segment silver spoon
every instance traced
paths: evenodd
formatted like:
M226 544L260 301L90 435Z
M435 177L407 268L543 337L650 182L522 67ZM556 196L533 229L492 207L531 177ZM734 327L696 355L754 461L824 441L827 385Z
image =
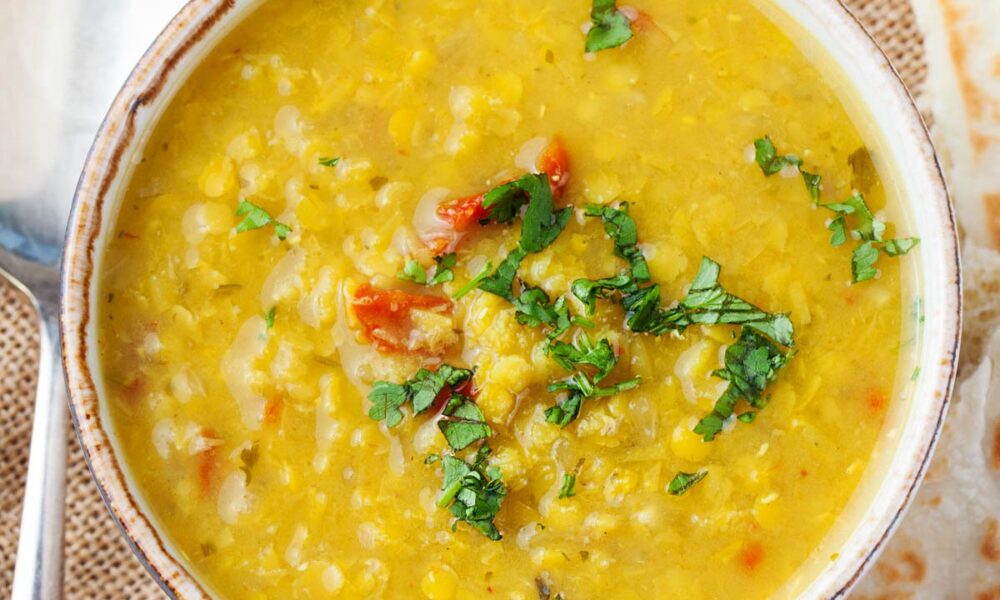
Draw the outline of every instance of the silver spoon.
M25 201L7 202L0 206L0 274L28 297L37 311L40 343L39 366L28 470L26 479L12 594L13 599L61 598L66 446L66 419L65 388L59 353L58 304L59 263L65 219L60 217L66 210L62 198L55 202L26 197Z
M66 436L66 410L64 381L59 356L58 305L59 263L72 195L89 145L111 100L131 68L158 31L181 6L184 0L0 0L0 132L0 233L0 277L10 280L31 299L38 313L40 361L30 453L13 586L12 600L46 600L62 598Z

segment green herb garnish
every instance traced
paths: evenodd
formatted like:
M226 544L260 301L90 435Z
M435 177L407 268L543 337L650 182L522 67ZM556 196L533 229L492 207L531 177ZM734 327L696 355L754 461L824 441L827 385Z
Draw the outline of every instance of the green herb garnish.
M779 155L770 137L766 136L754 141L755 155L755 161L767 177L778 173L788 166L800 167L803 161L795 155Z
M678 496L682 495L707 476L707 471L703 470L696 473L691 473L679 472L668 485L668 491L671 495Z
M399 280L408 281L422 285L427 284L427 275L423 266L418 261L411 259L406 262L402 271L396 275Z
M521 246L517 246L509 252L493 273L486 275L479 279L476 287L513 302L513 285L517 272L527 253Z
M486 421L481 409L471 400L461 395L454 395L448 402L438 425L449 445L454 451L459 451L480 440L486 439L493 433Z
M431 453L426 456L424 460L424 465L431 465L440 461L441 459L440 455L435 453Z
M577 477L577 473L565 473L563 477L563 481L558 498L563 499L575 496L575 486Z
M426 270L418 261L411 259L406 262L402 271L397 274L397 278L404 281L409 281L421 285L435 286L454 280L454 275L452 269L457 263L457 256L453 253L449 253L444 255L433 257L436 264L434 268L433 275L429 276Z
M685 328L692 324L712 325L717 324L734 324L743 325L768 337L781 345L790 346L794 345L794 327L787 314L770 314L727 292L719 285L720 265L707 257L703 257L699 270L686 296L676 308L666 312L665 320L674 327Z
M483 281L489 277L493 267L491 262L487 261L477 274L468 282L453 294L452 297L457 300L463 297L473 290L477 288Z
M454 253L448 253L443 255L434 257L435 263L435 270L433 276L429 279L427 284L431 286L438 285L448 282L453 281L454 277L453 269L457 264L457 255Z
M516 310L516 319L520 324L535 327L546 326L549 330L548 337L551 341L559 337L571 327L571 320L565 298L560 296L553 304L546 293L541 289L523 285L523 292L512 301Z
M766 386L775 380L779 371L785 366L792 356L792 352L784 352L768 339L749 329L743 328L738 341L726 349L723 368L714 372L715 376L730 382L725 392L716 402L713 411L701 419L693 431L702 436L705 441L713 441L722 430L726 420L732 416L738 403L743 399L754 409L764 409L769 398L763 396Z
M614 242L615 254L629 262L633 279L638 282L646 282L652 278L645 258L642 252L638 247L638 235L636 223L628 213L628 202L622 202L617 208L592 204L586 205L586 215L592 217L601 217L605 231Z
M237 209L236 214L245 218L236 226L237 233L240 233L261 228L272 223L274 224L275 233L279 240L285 240L291 229L288 225L277 221L267 212L262 208L246 200L242 200Z
M340 161L340 157L321 157L318 162L321 166L330 167L336 167Z
M482 444L471 464L453 456L445 456L442 460L444 480L442 493L437 502L438 507L447 507L456 520L453 526L453 531L458 522L466 522L493 541L498 541L503 537L495 525L495 520L508 490L501 480L502 475L498 467L486 467L486 462L491 450L488 444Z
M382 381L375 382L368 398L372 405L369 411L369 417L376 421L385 420L387 427L391 428L402 422L403 414L400 407L411 401L414 414L419 414L429 409L439 394L447 387L453 388L473 377L473 370L454 367L443 363L435 372L422 368L407 382L399 384Z
M876 266L881 253L891 257L898 257L906 254L919 244L919 238L884 239L886 224L875 216L867 204L863 192L857 191L843 202L824 204L820 203L822 179L818 174L800 171L808 192L815 206L820 206L834 212L836 216L826 226L831 232L830 246L838 247L847 243L849 236L860 243L852 253L852 281L858 283L873 279L879 274ZM779 156L770 138L766 136L754 141L756 161L765 175L770 176L790 165L801 167L803 161L794 155ZM863 190L869 190L877 179L877 173L866 148L861 148L848 158L855 176L851 183Z
M265 315L265 326L267 330L272 329L274 325L276 314L276 306L270 309Z
M633 37L630 21L626 15L617 9L615 0L593 0L591 15L592 28L587 32L585 48L586 52L591 53L613 48L620 46Z

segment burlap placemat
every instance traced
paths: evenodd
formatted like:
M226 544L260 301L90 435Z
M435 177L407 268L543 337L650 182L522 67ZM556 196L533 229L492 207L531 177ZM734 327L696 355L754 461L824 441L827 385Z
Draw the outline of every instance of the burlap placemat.
M16 550L22 491L28 454L37 356L37 336L29 304L0 280L0 597L9 597ZM161 597L159 589L134 557L109 517L87 469L75 437L68 432L69 448L67 483L65 592L67 598L121 598L136 599ZM916 97L922 92L926 71L922 41L908 0L845 0L847 4L878 40Z

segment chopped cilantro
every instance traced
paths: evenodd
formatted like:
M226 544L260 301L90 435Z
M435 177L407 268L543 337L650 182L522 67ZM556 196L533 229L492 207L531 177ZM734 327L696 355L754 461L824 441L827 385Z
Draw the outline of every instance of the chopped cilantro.
M552 304L547 294L542 289L524 286L522 293L512 301L516 310L516 318L519 323L532 327L545 326L549 328L548 338L553 341L567 331L571 325L571 321L565 298L561 296Z
M766 176L770 176L778 173L786 167L791 166L800 167L803 161L795 155L779 155L770 137L766 136L754 141L755 155L755 161Z
M820 175L811 173L804 171L800 171L807 189L816 207L820 204L822 185L822 178Z
M560 499L570 498L576 495L575 488L577 477L577 473L564 473L563 480L559 495Z
M454 280L454 274L452 270L457 264L457 255L454 253L448 253L443 255L434 257L435 263L435 270L433 276L429 279L427 284L431 286L438 285Z
M431 465L440 461L441 459L440 455L433 453L426 455L424 462L425 465Z
M261 228L272 223L274 224L275 233L279 240L285 240L291 229L288 225L277 221L267 212L262 208L246 200L242 200L237 209L236 214L245 218L236 226L237 233L240 233Z
M596 372L593 378L594 383L598 383L606 377L615 367L618 359L608 340L605 338L594 344L587 335L580 335L573 345L558 340L551 345L549 355L563 368L570 371L576 370L582 365L593 367Z
M579 415L584 397L579 393L571 392L567 397L554 406L547 408L544 414L546 422L557 425L562 428L564 428L574 421Z
M265 326L267 330L272 329L274 325L276 314L276 306L273 306L265 315Z
M786 314L770 314L725 291L718 283L721 268L719 264L704 256L699 270L684 300L675 308L667 312L666 321L677 327L683 328L693 324L734 324L743 325L760 333L785 346L794 346L794 329L791 321Z
M917 238L904 238L889 240L882 246L882 251L892 257L904 255L914 248L919 244L920 240Z
M448 507L457 522L464 522L469 524L493 541L501 540L502 535L494 523L508 490L501 480L501 472L497 467L486 467L486 461L491 451L489 444L482 444L471 464L453 456L443 456L442 463L444 478L442 493L437 502L440 508Z
M423 266L418 261L411 259L406 262L402 271L397 274L397 278L404 281L408 281L422 285L427 284L427 274Z
M703 470L696 473L692 473L678 472L668 485L668 491L671 495L678 496L682 495L707 476L707 471Z
M404 281L409 281L421 285L435 286L454 280L454 275L451 269L457 265L457 256L453 253L433 257L436 264L431 276L427 271L418 261L411 259L406 262L402 271L397 274L397 278Z
M557 404L548 408L545 412L546 422L558 425L563 429L574 421L579 415L584 399L595 397L606 397L638 387L641 381L638 377L631 379L606 387L599 387L585 372L576 372L566 380L550 384L547 388L549 392L566 391L568 395Z
M568 207L556 212L554 208L554 200L548 175L544 173L526 175L518 181L530 199L522 223L520 246L526 253L536 253L540 252L553 243L565 227L572 215L573 209Z
M488 191L483 197L483 208L489 211L489 221L502 224L510 224L518 214L520 210L529 200L528 194L521 184L521 180L516 180L498 186Z
M737 420L744 423L749 424L754 422L756 418L756 412L752 411L748 411L738 415Z
M403 414L400 409L406 402L408 398L407 386L381 381L377 381L367 397L372 404L368 414L370 418L377 421L385 420L387 427L391 428L399 424L403 418Z
M520 245L512 249L492 274L486 275L479 279L476 287L485 291L509 300L513 302L513 284L518 270L527 253Z
M738 340L725 351L724 368L716 371L712 374L730 382L725 392L716 402L713 411L701 419L693 431L703 437L705 441L713 441L722 430L725 421L732 416L738 402L744 400L756 409L763 409L767 403L767 398L763 397L766 386L775 380L779 371L785 366L792 356L792 352L784 352L768 339L747 328L743 328Z
M321 166L332 167L336 167L340 161L340 157L320 157L318 162Z
M457 300L463 297L476 288L488 277L493 268L492 262L487 261L477 274L468 282L453 294L452 297Z
M586 36L585 52L591 53L613 48L620 46L632 38L633 34L630 21L626 15L617 9L615 0L593 0L591 15L592 26Z
M480 408L471 400L463 396L455 395L447 403L442 418L438 421L438 425L450 447L455 451L459 451L480 440L486 439L492 434L492 430L486 422L485 417Z
M586 307L586 315L593 315L596 309L596 300L611 298L614 292L623 292L634 287L632 277L627 273L623 272L613 277L595 280L585 279L579 279L574 281L571 286L571 291Z
M878 271L875 267L879 257L879 252L872 242L866 241L855 249L852 256L852 276L855 283L871 280L877 276Z
M376 381L367 399L373 404L369 410L369 416L374 420L385 420L387 427L392 428L401 422L403 417L401 407L409 401L412 405L415 414L419 414L430 408L440 393L447 388L453 388L469 380L474 375L472 370L454 367L444 363L435 371L422 368L407 382L400 384Z
M592 217L601 217L605 231L614 243L616 255L628 261L631 267L632 277L639 282L646 282L652 278L645 258L642 252L638 247L638 236L636 223L628 213L628 203L622 202L619 208L591 204L586 206L586 215Z

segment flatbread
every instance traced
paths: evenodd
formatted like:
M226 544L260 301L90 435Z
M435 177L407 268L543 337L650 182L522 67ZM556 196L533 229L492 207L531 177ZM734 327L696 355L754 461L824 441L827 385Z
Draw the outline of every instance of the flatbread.
M918 495L885 552L851 596L856 600L924 599L931 600L1000 600L1000 251L1000 157L1000 0L912 0L925 40L929 70L922 105L933 121L932 133L951 189L963 237L965 315L959 382L937 451Z
M1000 30L1000 0L911 0L924 37L929 72L926 85L925 108L933 115L935 143L946 169L963 232L979 245L1000 248Z

